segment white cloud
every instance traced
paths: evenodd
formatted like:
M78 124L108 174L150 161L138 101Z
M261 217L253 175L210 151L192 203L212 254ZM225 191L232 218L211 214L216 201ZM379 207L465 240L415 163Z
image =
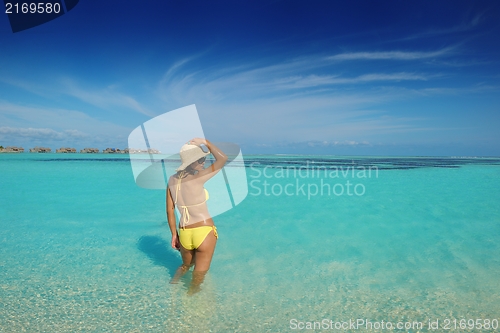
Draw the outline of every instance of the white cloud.
M34 139L49 140L64 141L62 140L87 138L89 135L80 131L76 130L67 130L59 132L49 128L22 128L4 127L0 127L0 135L5 138L14 137L18 137Z
M212 67L198 71L189 71L180 67L187 61L182 61L172 67L158 83L157 96L165 101L171 109L196 102L204 127L208 135L215 135L221 140L231 140L243 142L252 141L256 144L265 144L282 140L294 143L298 137L308 140L327 140L331 142L363 141L381 134L422 128L422 120L410 121L400 116L384 117L388 111L376 109L386 102L393 102L418 96L412 90L386 87L375 87L364 83L395 83L405 81L428 81L440 75L400 71L394 73L362 73L353 77L346 77L345 67L342 74L331 73L339 70L333 62L319 56L311 56L291 60L276 64L259 66L255 64L231 68L223 67ZM435 56L447 52L447 48L433 53L417 52L396 55L403 58ZM379 56L394 57L394 53Z
M423 38L429 38L446 35L459 33L473 31L484 19L484 13L477 14L469 20L466 20L459 24L451 27L445 28L436 28L425 31L400 39L404 41Z
M340 61L347 60L413 60L433 58L439 57L450 54L450 51L454 48L450 47L439 50L431 52L414 52L396 51L374 52L355 52L338 54L336 55L327 57L328 60L336 60Z
M77 98L87 103L106 110L115 109L116 107L120 107L130 109L150 117L156 115L150 111L131 96L115 91L112 87L96 90L83 89L79 87L73 82L65 80L66 83L62 92L66 94Z
M137 94L145 99L150 96L144 104L135 98L120 91L117 86L108 86L98 90L101 84L97 83L89 89L68 79L43 90L45 97L48 89L54 97L69 95L87 103L97 106L105 111L99 117L110 119L120 116L120 122L131 120L114 111L125 109L134 110L136 119L140 121L138 113L151 117L176 108L195 103L198 107L205 131L220 140L247 142L264 145L282 140L288 142L326 142L330 145L357 145L396 133L404 134L412 131L433 130L423 125L425 120L410 120L400 115L393 103L440 93L448 93L445 88L423 86L422 81L430 82L438 75L419 72L412 62L410 67L390 67L392 72L383 73L380 66L375 73L372 66L363 72L363 68L356 63L352 67L339 61L376 59L387 60L445 59L454 49L450 47L430 52L416 51L359 52L338 54L331 57L315 55L264 64L255 62L232 66L219 65L195 70L194 57L182 59L171 66L158 80L156 92L138 90ZM70 137L69 129L87 134L94 140L105 143L127 137L131 129L91 117L83 111L34 107L0 101L0 124L12 128L51 129L55 132L35 132L31 135L62 136ZM420 90L405 88L405 82L419 81ZM392 110L384 109L385 104Z
M45 128L54 128L61 131L70 128L78 130L92 135L99 132L115 133L122 132L125 128L114 124L96 119L80 111L57 108L48 108L42 107L21 105L0 100L0 120L3 125L7 125L11 127L22 127Z
M395 81L418 80L428 80L429 76L417 74L401 72L401 73L384 74L380 73L367 74L352 78L348 78L336 76L323 76L311 75L303 77L301 76L297 76L276 80L275 83L277 88L300 88L315 87L324 85L354 84L381 81Z
M101 88L84 89L72 79L67 78L63 79L58 82L49 84L45 82L27 82L17 78L9 78L1 77L0 81L13 86L17 87L34 94L47 98L52 99L56 96L61 95L67 95L78 99L86 103L107 111L112 112L115 110L127 109L151 117L156 116L147 107L128 94L118 91L115 85L111 85Z
M63 133L70 137L75 138L85 138L89 137L89 135L80 131L76 130L72 129L74 130L65 130Z
M3 126L0 129L0 137L7 145L58 145L62 142L67 142L77 146L99 146L97 147L109 146L126 147L126 138L132 129L124 127L108 122L96 119L80 111L54 108L44 108L31 106L27 106L10 103L0 100L0 122Z

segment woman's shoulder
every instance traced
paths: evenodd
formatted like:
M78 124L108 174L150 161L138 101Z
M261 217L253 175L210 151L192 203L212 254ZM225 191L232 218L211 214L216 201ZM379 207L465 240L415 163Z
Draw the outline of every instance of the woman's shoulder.
M174 174L170 176L168 180L168 185L170 185L175 184L178 180L178 175L176 174Z
M170 185L174 185L178 183L179 181L186 182L184 181L189 181L193 179L189 174L180 175L179 173L175 173L169 177L168 184Z

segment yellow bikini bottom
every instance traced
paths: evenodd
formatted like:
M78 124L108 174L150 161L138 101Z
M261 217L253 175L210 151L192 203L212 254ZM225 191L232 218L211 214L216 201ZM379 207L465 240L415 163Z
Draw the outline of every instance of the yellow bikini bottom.
M181 244L185 249L190 250L196 249L200 246L211 231L213 230L216 238L218 238L217 230L215 226L200 226L202 227L188 228L179 228L179 239Z

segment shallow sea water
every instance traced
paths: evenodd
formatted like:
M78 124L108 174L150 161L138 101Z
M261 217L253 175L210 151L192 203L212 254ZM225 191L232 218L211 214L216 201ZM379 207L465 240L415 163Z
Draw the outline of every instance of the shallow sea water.
M421 321L424 327L393 331L428 332L428 320L465 319L500 319L500 158L432 158L285 156L244 156L250 193L241 204L214 219L220 235L211 268L201 292L191 297L186 296L190 273L176 285L170 285L169 280L181 262L179 254L170 248L170 233L165 219L165 191L141 189L135 184L128 157L111 155L1 154L0 163L0 332L295 332L293 323L320 322L324 319L340 322L361 319L377 322ZM452 321L448 331L464 332L478 330L454 328ZM382 331L363 326L353 331ZM361 177L363 168L373 171L371 176ZM328 195L326 183L337 191ZM311 194L322 185L325 193ZM347 194L347 180L351 183L351 195Z

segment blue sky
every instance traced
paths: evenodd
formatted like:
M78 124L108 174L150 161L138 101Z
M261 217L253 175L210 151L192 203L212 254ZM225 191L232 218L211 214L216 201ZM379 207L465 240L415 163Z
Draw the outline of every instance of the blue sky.
M500 156L500 3L493 1L351 1L347 2L319 1L113 1L82 0L74 9L61 17L38 27L16 33L11 32L7 15L0 15L0 146L21 145L26 149L38 145L52 147L126 147L128 134L136 127L155 116L191 104L196 104L206 136L213 141L227 141L240 144L244 153L294 153L298 154Z

